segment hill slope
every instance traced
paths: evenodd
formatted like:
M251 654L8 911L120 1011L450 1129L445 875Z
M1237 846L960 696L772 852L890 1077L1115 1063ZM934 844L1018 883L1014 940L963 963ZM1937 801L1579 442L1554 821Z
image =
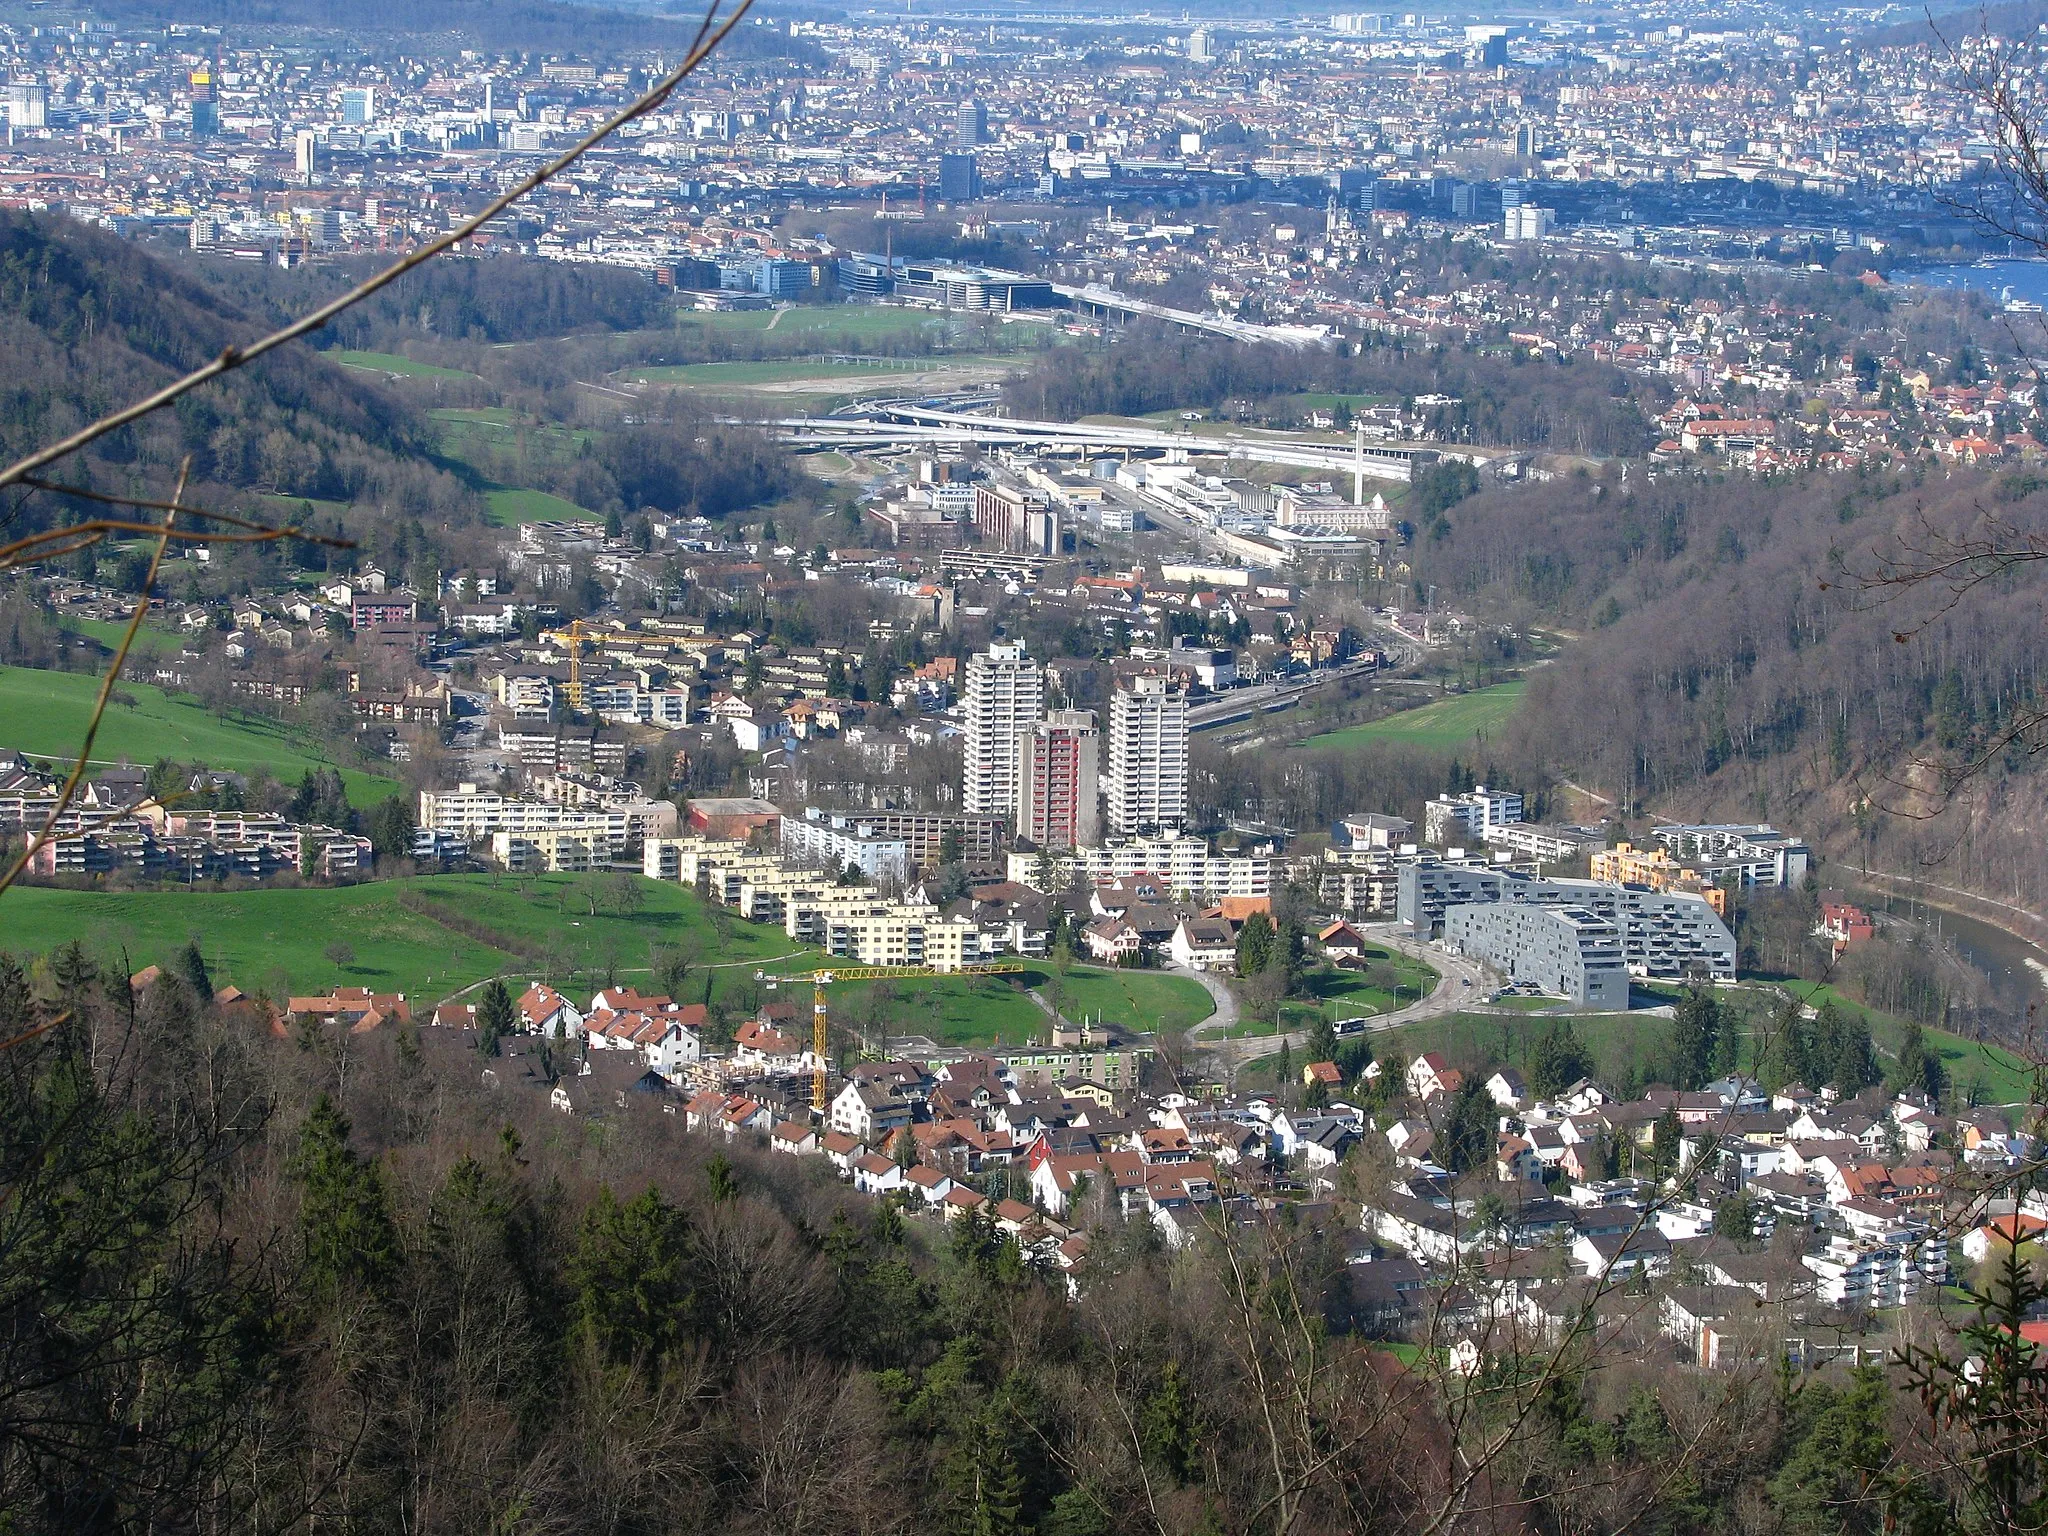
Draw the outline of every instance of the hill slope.
M479 499L428 462L435 435L407 404L303 347L289 347L198 391L177 407L114 434L56 470L56 477L83 484L168 487L182 459L192 457L195 492L226 511L258 491L339 502L374 499L404 516L468 522L482 515ZM184 272L109 234L60 217L0 213L0 346L8 360L8 383L0 392L0 454L9 460L204 362L229 344L262 334L270 324ZM35 497L22 511L29 528L64 519L50 497Z
M1817 838L1832 857L1913 872L1939 859L1942 880L2034 904L2048 902L2048 754L2004 750L1953 800L1938 793L1944 774L1991 751L2018 713L2048 702L2048 585L2023 570L1951 602L1946 588L1890 589L1863 580L1883 554L1927 546L1945 532L1983 526L1987 509L2024 536L2048 531L2048 495L2035 477L1958 474L1942 480L1816 477L1793 483L1565 479L1527 492L1480 495L1454 509L1448 537L1417 552L1424 576L1482 603L1581 631L1559 663L1537 672L1500 750L1526 767L1567 775L1638 813L1778 820Z

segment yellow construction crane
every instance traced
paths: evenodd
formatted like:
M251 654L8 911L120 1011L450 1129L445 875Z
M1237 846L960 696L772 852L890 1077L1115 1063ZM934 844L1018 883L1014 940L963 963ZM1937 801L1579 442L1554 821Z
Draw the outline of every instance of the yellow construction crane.
M826 1107L826 1061L829 1048L827 988L836 982L887 979L936 978L1017 973L1029 968L1018 960L996 960L965 965L954 971L923 965L844 965L823 967L811 972L774 974L758 971L755 978L772 988L781 981L809 982L813 989L813 1055L812 1108L822 1117Z
M579 711L583 708L583 688L580 673L581 644L588 636L579 617L565 627L547 633L547 638L567 647L569 674L564 696L570 706Z

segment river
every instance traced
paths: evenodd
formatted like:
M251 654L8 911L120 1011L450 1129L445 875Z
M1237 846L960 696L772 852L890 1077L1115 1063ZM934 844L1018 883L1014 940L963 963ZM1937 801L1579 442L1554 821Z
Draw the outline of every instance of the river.
M1951 942L1962 958L1988 978L1996 1005L2019 1022L2030 1007L2036 1009L2036 1019L2048 1018L2048 952L2002 928L1946 908L1932 907L1901 892L1888 893L1872 887L1848 890L1852 899L1872 909L1925 922Z

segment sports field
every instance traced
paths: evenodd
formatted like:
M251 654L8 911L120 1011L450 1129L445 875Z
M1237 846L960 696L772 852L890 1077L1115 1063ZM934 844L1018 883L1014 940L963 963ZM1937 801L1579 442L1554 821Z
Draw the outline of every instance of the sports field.
M1527 685L1522 681L1514 681L1447 698L1374 721L1313 737L1303 744L1310 747L1338 747L1372 741L1385 741L1452 753L1472 746L1480 737L1493 737L1517 709Z
M328 764L318 749L277 722L254 716L221 717L193 701L171 696L157 686L121 681L104 717L91 755L96 762L149 764L166 757L244 772L263 766L282 782L297 781L308 767ZM0 667L0 747L57 760L75 756L82 741L100 681L98 675ZM404 790L397 781L345 767L341 772L353 804L367 807Z

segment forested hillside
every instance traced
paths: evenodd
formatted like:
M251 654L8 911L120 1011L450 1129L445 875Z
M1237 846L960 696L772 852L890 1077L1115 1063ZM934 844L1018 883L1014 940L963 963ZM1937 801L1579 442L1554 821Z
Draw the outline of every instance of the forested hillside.
M1945 582L1906 591L1869 582L1883 560L2001 518L2037 538L2048 521L2043 482L2026 474L1941 473L1924 476L1818 477L1792 482L1570 477L1533 489L1475 496L1453 509L1447 535L1416 550L1417 573L1468 601L1577 634L1557 664L1538 669L1503 754L1618 799L1624 811L1776 819L1824 840L1833 858L1910 871L1939 857L1950 881L2009 898L2048 899L2041 815L2048 798L2048 762L2020 745L1997 752L1951 801L1938 791L1960 770L1986 756L2023 714L2042 707L2048 652L2043 583L2024 568L1956 598Z
M286 348L188 398L176 408L99 441L84 462L64 465L63 476L102 488L153 487L160 495L184 457L192 457L195 494L218 508L225 493L268 493L321 500L373 502L399 516L438 522L474 520L482 503L455 478L431 464L432 436L409 406L302 348ZM7 378L0 390L0 454L10 460L207 361L229 344L262 334L266 321L193 277L112 236L67 219L0 213L0 345L7 357ZM32 498L18 517L27 528L59 513L49 498Z

